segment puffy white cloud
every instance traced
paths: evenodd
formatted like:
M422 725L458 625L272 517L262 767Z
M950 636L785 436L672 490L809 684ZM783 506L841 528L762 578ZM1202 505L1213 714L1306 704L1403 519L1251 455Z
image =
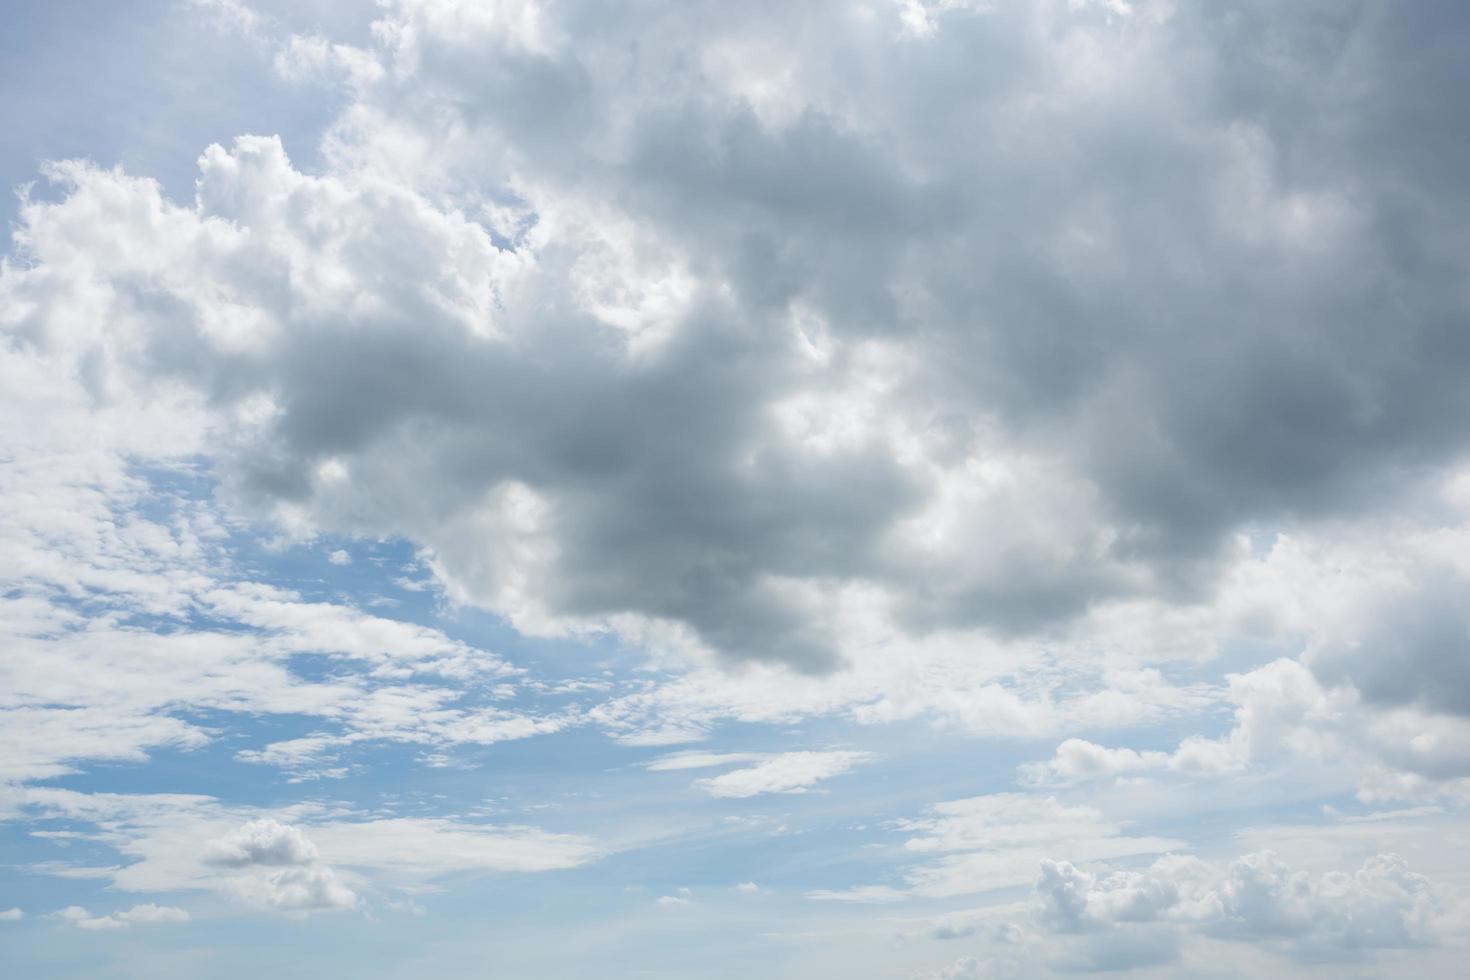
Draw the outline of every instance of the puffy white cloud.
M333 869L325 866L310 866L297 868L285 868L258 875L244 875L231 877L224 883L225 890L244 900L287 912L303 912L338 909L350 909L358 905L358 897L354 891L341 882Z
M1068 952L1096 969L1142 964L1175 958L1182 931L1264 946L1293 957L1352 957L1373 949L1393 949L1436 944L1462 928L1466 907L1462 896L1409 870L1401 857L1389 854L1374 855L1353 873L1333 871L1317 875L1291 868L1267 850L1218 864L1193 858L1165 857L1144 871L1085 872L1066 862L1044 861L1035 886L1036 923L1052 933L1088 935L1088 939ZM1130 965L1119 961L1128 949L1138 956Z
M15 907L3 910L0 910L0 921L18 921L24 918L24 912L21 908Z
M1167 767L1171 760L1167 753L1152 751L1140 752L1125 748L1110 749L1078 738L1070 738L1058 745L1052 759L1042 767L1032 765L1024 770L1038 781L1045 781L1047 777L1054 777L1063 781L1141 771Z
M265 818L248 822L232 833L207 844L205 860L209 863L230 867L269 866L287 866L313 863L317 857L316 848L299 829L282 824L271 818Z
M1047 762L1022 766L1023 779L1040 784L1074 782L1152 772L1205 776L1238 773L1247 769L1284 769L1326 766L1342 772L1342 779L1366 800L1465 797L1470 790L1470 724L1461 716L1428 713L1415 707L1383 708L1363 700L1353 688L1325 688L1311 669L1296 660L1280 659L1250 672L1229 677L1230 699L1236 703L1235 726L1223 738L1188 737L1172 752L1108 748L1079 738L1064 741Z

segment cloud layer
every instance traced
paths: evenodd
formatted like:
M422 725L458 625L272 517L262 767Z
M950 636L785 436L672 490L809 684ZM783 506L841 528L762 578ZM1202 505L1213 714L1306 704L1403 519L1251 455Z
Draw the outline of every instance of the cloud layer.
M706 975L726 961L748 974L961 978L1123 970L1251 975L1374 967L1449 977L1469 929L1463 815L1470 796L1470 171L1469 8L1449 1L813 0L801 4L570 0L384 0L379 5L191 0L178 15L292 90L325 127L304 144L298 118L177 150L197 167L192 189L67 149L23 189L0 275L0 820L24 827L21 861L0 882L3 929L152 944L231 916L268 931L310 916L335 938L387 921L437 972ZM474 942L408 932L402 921L472 892ZM38 903L23 875L76 891Z
M608 624L721 655L830 670L846 656L832 606L845 582L877 588L902 633L957 627L1034 631L1126 595L1196 595L1216 581L1229 531L1258 523L1350 513L1399 499L1463 449L1465 348L1452 325L1462 309L1463 197L1450 106L1421 96L1461 79L1451 39L1467 27L1453 6L1399 17L1373 3L1342 10L1237 3L1215 10L1139 3L1125 16L1077 3L910 6L905 14L837 4L763 7L760 33L705 4L611 19L593 3L509 8L403 1L387 8L372 50L280 37L285 62L307 73L343 71L352 99L328 138L326 175L302 174L269 136L203 154L196 202L172 205L149 182L72 163L53 167L65 200L27 205L5 288L13 338L73 365L94 400L176 395L199 407L231 500L334 530L405 534L428 545L452 594L484 603L530 631ZM631 65L619 54L633 36L645 41Z

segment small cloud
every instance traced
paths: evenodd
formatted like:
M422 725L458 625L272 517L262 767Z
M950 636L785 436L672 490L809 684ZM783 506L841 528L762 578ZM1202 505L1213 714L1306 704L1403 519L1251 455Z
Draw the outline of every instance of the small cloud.
M648 771L673 771L715 767L725 765L759 761L767 757L763 754L751 753L722 753L702 751L683 751L660 756L651 760L644 765Z
M845 773L876 758L870 753L855 751L800 751L784 753L767 759L749 768L739 769L714 777L698 780L694 785L712 796L724 798L742 798L771 793L797 794L809 792L816 783Z
M754 882L742 882L733 886L732 890L741 894L757 894L761 892L761 888Z
M149 903L135 906L126 910L102 916L93 916L86 908L74 905L63 908L52 914L56 917L72 923L78 928L90 931L107 931L125 928L133 924L174 923L189 921L190 917L186 910L175 907L163 906Z
M345 566L351 564L352 559L349 553L341 548L332 552L328 556L328 561L332 564L338 566Z
M123 928L124 923L110 916L95 917L84 907L73 905L61 909L54 913L55 917L68 921L80 928L92 931Z
M24 913L22 909L16 907L0 911L0 921L16 921L20 920L24 917Z
M355 908L358 902L357 894L339 879L333 868L322 865L283 868L263 876L248 876L232 879L228 884L231 891L241 899L287 912L301 912Z
M127 923L143 923L184 922L189 921L190 917L187 911L180 908L147 903L135 906L123 912L117 913L115 917Z
M689 905L692 900L692 893L690 889L686 887L682 887L678 889L676 894L662 896L657 899L657 905L664 907L668 907Z
M300 830L268 818L248 822L232 833L209 843L206 847L206 863L230 867L245 867L254 865L285 866L309 864L316 860L317 852L315 847Z
M249 821L228 835L207 843L204 861L208 864L255 872L229 879L225 886L238 897L266 906L291 912L353 908L359 902L356 893L340 880L334 869L319 862L317 848L300 830L269 818ZM272 869L264 874L258 869Z
M864 904L877 904L901 901L909 897L906 892L889 886L877 885L869 885L840 890L816 890L806 893L809 899L820 901L831 901Z

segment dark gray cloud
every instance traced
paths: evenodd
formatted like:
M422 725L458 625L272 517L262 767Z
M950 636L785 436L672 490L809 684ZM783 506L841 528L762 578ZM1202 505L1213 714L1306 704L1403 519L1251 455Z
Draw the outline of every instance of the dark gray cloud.
M1446 571L1415 582L1412 590L1384 598L1376 609L1368 610L1368 625L1349 641L1334 642L1312 652L1308 664L1325 685L1352 685L1369 704L1391 707L1417 705L1433 712L1470 717L1470 600L1470 589L1462 578ZM1460 775L1467 762L1461 758L1454 774Z
M420 540L463 594L510 614L602 618L629 613L674 625L723 655L829 670L842 656L822 604L848 583L883 589L903 629L1043 630L1113 596L1205 594L1231 530L1380 508L1463 454L1470 417L1465 113L1470 15L1457 3L1136 4L1128 17L1095 5L1007 3L930 12L932 32L904 36L896 10L863 13L845 4L639 4L551 3L534 29L436 17L412 2L390 9L379 80L364 83L327 143L328 181L305 181L259 144L206 161L198 214L228 221L249 240L209 246L192 282L123 264L97 272L146 326L132 348L103 340L102 364L196 385L227 414L266 394L273 411L218 431L226 494L253 508L290 504L317 526ZM639 351L577 298L587 240L562 235L580 221L611 236L599 246L618 262L665 255L692 283L659 341ZM251 309L280 329L232 349L200 326L202 308ZM796 402L827 439L792 436L781 420ZM121 208L103 216L120 227L137 216Z

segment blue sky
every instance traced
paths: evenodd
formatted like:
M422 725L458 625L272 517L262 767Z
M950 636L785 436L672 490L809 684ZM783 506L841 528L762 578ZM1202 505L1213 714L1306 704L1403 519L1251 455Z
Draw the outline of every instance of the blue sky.
M1464 105L1470 18L1457 4L948 0L728 4L503 0L83 2L5 4L0 178L13 189L0 283L0 963L14 976L111 977L975 978L1064 976L1456 976L1470 932L1470 498Z

